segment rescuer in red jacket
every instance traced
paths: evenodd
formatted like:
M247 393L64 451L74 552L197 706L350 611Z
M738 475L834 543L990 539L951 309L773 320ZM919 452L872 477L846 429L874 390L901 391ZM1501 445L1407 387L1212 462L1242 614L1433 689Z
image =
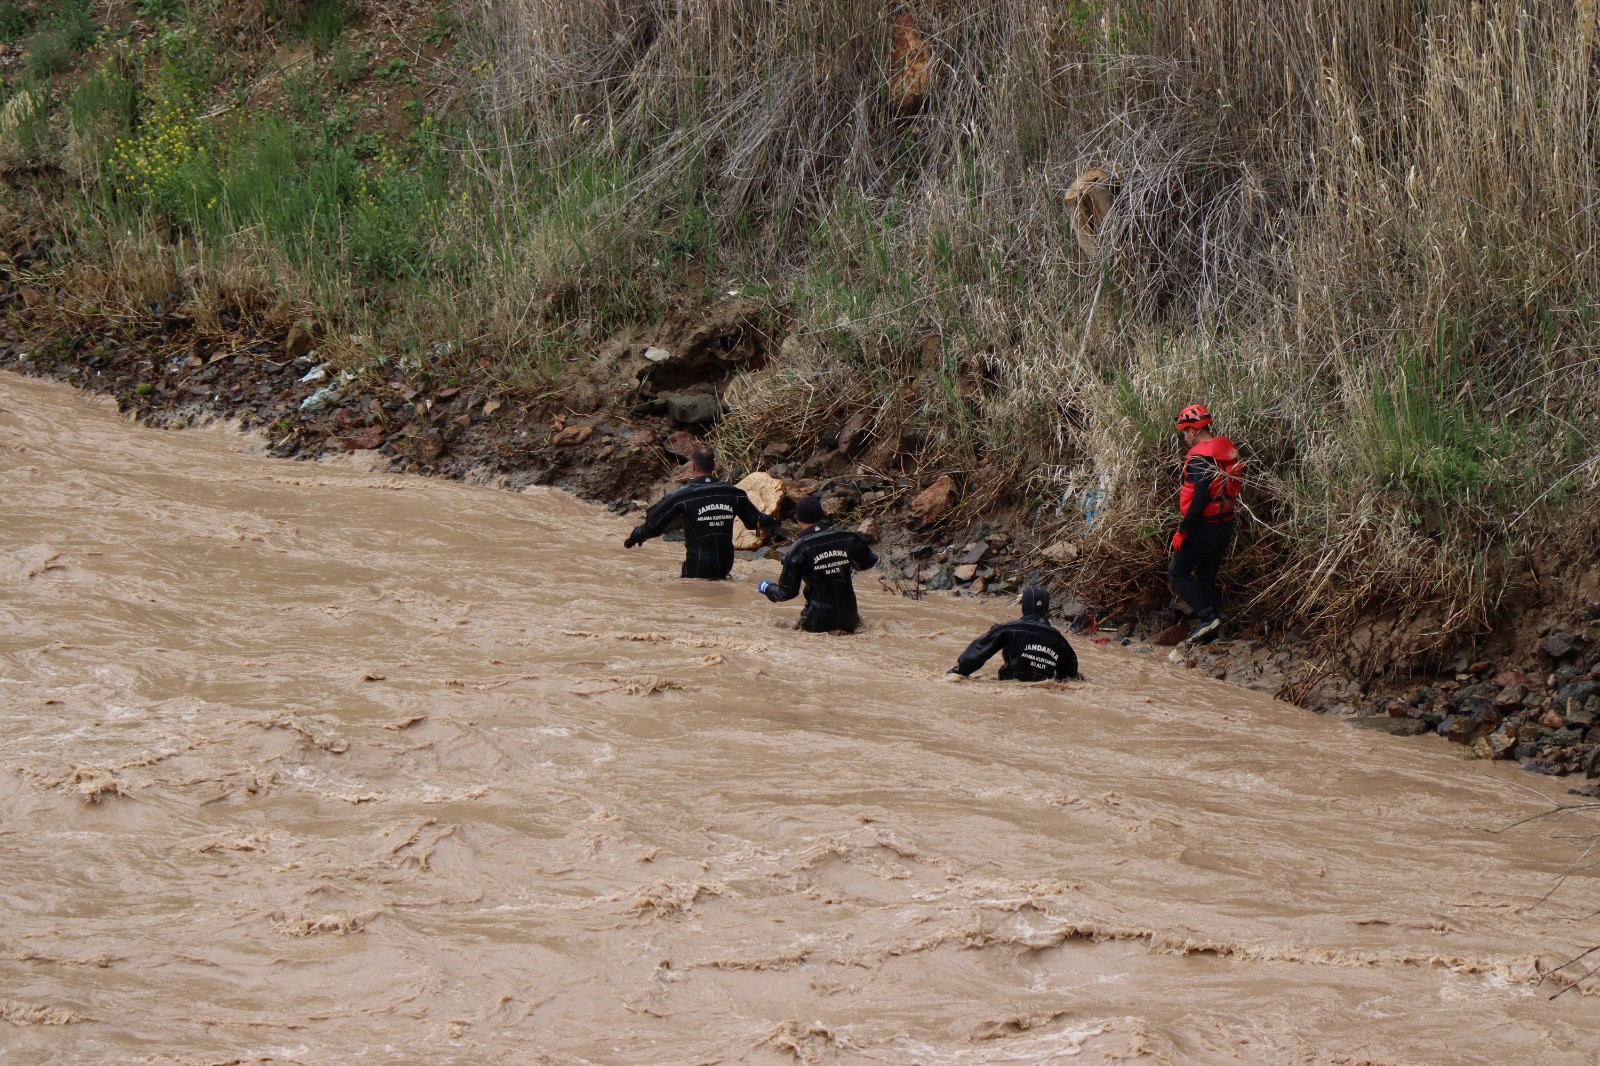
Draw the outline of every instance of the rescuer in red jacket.
M1241 492L1239 453L1232 441L1211 431L1212 416L1204 405L1185 406L1175 421L1188 446L1180 488L1180 524L1173 536L1168 576L1176 592L1196 614L1196 621L1187 638L1190 642L1214 639L1220 626L1221 597L1215 581L1224 557L1233 540L1235 504Z

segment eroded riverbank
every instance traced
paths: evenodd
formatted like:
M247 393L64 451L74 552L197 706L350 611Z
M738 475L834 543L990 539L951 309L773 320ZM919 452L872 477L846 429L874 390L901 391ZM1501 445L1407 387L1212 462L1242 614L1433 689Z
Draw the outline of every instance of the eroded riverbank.
M1588 873L1541 901L1573 856L1572 825L1484 833L1562 796L1561 785L1496 765L1470 774L1442 738L1406 745L1121 651L1081 647L1088 683L1058 689L943 680L950 659L1001 606L908 601L863 581L867 629L855 639L803 635L752 590L777 564L747 564L717 587L678 582L670 544L622 553L623 521L550 489L511 494L445 481L273 461L222 429L169 435L134 425L66 387L0 376L0 448L6 456L0 562L5 567L3 798L8 813L0 895L9 934L0 981L16 1061L185 1061L229 1056L300 1062L1046 1062L1077 1052L1080 1061L1590 1061L1600 1005L1538 975L1594 941Z

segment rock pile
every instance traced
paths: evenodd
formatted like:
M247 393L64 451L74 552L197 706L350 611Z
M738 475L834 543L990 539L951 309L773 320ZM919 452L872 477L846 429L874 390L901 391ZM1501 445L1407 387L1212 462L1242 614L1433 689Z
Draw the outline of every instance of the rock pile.
M1486 661L1470 662L1454 679L1415 688L1385 701L1383 710L1389 717L1418 720L1424 727L1463 744L1478 758L1520 760L1528 770L1553 774L1579 772L1600 777L1600 654L1586 634L1554 629L1544 635L1522 668L1496 669Z

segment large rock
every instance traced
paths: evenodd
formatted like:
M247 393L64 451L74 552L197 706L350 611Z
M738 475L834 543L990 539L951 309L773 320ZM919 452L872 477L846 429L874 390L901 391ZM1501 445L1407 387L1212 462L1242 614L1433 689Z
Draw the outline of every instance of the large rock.
M288 332L285 344L285 355L291 359L297 359L307 354L313 346L313 338L310 325L303 321L295 323Z
M1349 719L1349 724L1355 727L1400 736L1417 736L1427 732L1427 727L1425 723L1416 719L1381 716Z
M1480 696L1471 696L1461 701L1460 708L1462 713L1470 716L1475 723L1486 724L1491 728L1498 725L1502 716L1499 710L1488 700Z
M1565 708L1569 701L1576 701L1580 706L1586 703L1590 699L1600 694L1600 681L1585 680L1570 683L1560 688L1557 693L1556 705L1561 708Z
M1041 549L1040 554L1049 561L1058 565L1065 565L1076 560L1079 554L1079 550L1075 544L1068 540L1063 539L1054 542Z
M1174 647L1182 642L1187 636L1189 622L1180 621L1166 628L1149 639L1152 644L1165 647Z
M1559 660L1573 653L1579 649L1581 641L1570 634L1563 632L1555 632L1546 637L1541 643L1541 650L1553 660Z
M912 511L917 521L923 525L932 525L947 516L955 507L957 500L957 490L954 480L948 475L943 475L918 495L912 503Z
M872 422L871 415L866 411L856 411L844 424L840 429L837 436L837 450L848 454L864 441Z
M1516 681L1512 681L1494 699L1495 705L1502 709L1520 707L1527 695L1527 691L1524 685Z
M1459 713L1445 719L1440 728L1450 739L1465 743L1486 735L1500 724L1501 714L1490 702L1480 697L1473 696L1461 701Z
M1547 747L1570 747L1582 743L1583 735L1580 730L1564 727L1549 734L1546 741Z
M668 417L676 423L700 425L714 423L720 419L722 412L721 402L714 393L664 393L660 397Z
M773 517L780 516L788 496L788 489L784 481L762 472L753 472L738 483L738 487L747 493L758 510ZM736 521L734 528L734 545L737 550L752 551L764 545L769 537L766 531L746 529L743 524Z

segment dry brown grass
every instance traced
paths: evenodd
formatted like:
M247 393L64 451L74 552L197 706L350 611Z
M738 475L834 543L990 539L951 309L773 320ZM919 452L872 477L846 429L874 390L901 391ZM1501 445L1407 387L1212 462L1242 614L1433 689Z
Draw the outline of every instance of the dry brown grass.
M996 472L1087 548L1078 584L1110 601L1158 588L1178 450L1167 430L1172 410L1207 400L1247 451L1251 516L1234 568L1239 601L1305 626L1331 628L1372 613L1410 622L1388 666L1437 655L1491 627L1506 590L1529 582L1528 555L1592 550L1568 522L1596 484L1596 349L1596 4L1536 0L1420 6L1395 0L1318 0L1292 5L1194 0L1043 5L1006 0L906 4L481 0L498 61L486 106L521 138L554 155L600 145L650 161L632 190L635 201L675 202L688 175L702 176L721 239L716 265L774 283L821 354L740 385L730 432L747 449L805 419L837 419L853 408L924 431L923 462ZM909 13L935 58L931 92L912 116L893 105L890 28ZM1061 194L1090 166L1111 173L1116 193L1091 255L1073 244ZM1110 489L1092 527L1080 520L1088 489ZM937 367L907 359L938 337Z

